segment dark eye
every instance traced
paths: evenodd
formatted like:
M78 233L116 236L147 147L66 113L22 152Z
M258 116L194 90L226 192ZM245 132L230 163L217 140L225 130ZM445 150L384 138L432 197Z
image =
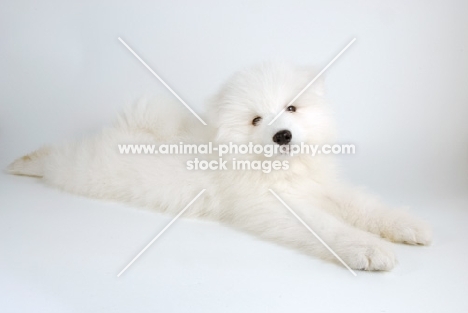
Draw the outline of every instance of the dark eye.
M252 120L252 125L256 126L261 120L262 118L258 116L256 117Z
M296 112L296 107L294 106L288 106L286 110L287 111L292 112Z

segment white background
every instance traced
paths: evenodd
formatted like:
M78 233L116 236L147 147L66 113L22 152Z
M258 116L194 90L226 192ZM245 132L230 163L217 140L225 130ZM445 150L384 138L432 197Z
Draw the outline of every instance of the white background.
M468 302L464 292L468 278L467 228L468 146L468 5L466 1L243 1L228 2L188 1L116 1L1 1L0 8L0 168L5 168L13 159L44 145L82 136L109 124L122 107L146 93L167 93L163 86L116 40L120 35L173 89L203 117L205 100L236 70L266 60L278 59L323 68L354 36L358 39L326 73L328 94L340 125L340 141L357 144L357 155L340 157L347 178L370 188L394 205L411 204L413 212L429 221L434 227L434 244L428 248L394 245L401 264L391 273L359 273L355 279L346 270L255 239L213 223L180 220L118 280L115 275L171 218L118 204L86 199L52 190L34 179L0 175L0 312L326 312L467 312Z

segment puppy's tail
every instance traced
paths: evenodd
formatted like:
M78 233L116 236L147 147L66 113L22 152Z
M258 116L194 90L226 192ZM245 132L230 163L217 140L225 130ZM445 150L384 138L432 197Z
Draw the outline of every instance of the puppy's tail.
M45 146L29 154L17 159L7 167L6 171L11 174L16 175L21 175L37 177L42 177L44 174L45 161L47 157L50 153L50 147Z

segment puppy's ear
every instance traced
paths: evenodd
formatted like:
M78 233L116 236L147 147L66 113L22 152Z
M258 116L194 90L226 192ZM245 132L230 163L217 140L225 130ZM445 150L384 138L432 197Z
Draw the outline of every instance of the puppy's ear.
M322 73L322 75L311 85L312 90L318 95L320 96L324 96L326 91L325 86L325 78Z
M207 101L206 110L206 115L208 119L210 126L217 128L219 127L219 108L220 94L216 94L211 96L210 96Z
M325 73L322 73L312 84L309 88L310 90L319 96L324 96L326 91L325 86ZM311 67L305 67L304 70L305 71L307 76L308 82L312 81L319 73L320 71L315 68Z

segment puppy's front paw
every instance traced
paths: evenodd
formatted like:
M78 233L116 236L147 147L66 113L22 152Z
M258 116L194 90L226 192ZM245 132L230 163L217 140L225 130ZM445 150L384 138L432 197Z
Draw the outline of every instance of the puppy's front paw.
M391 241L415 245L427 245L431 243L432 237L431 227L426 223L415 218L403 211L395 211L387 221L384 221L384 227L382 227L381 236Z
M377 240L373 241L353 243L348 246L345 252L341 256L345 263L353 269L371 271L388 271L394 268L396 261L395 255L385 242L381 242Z

